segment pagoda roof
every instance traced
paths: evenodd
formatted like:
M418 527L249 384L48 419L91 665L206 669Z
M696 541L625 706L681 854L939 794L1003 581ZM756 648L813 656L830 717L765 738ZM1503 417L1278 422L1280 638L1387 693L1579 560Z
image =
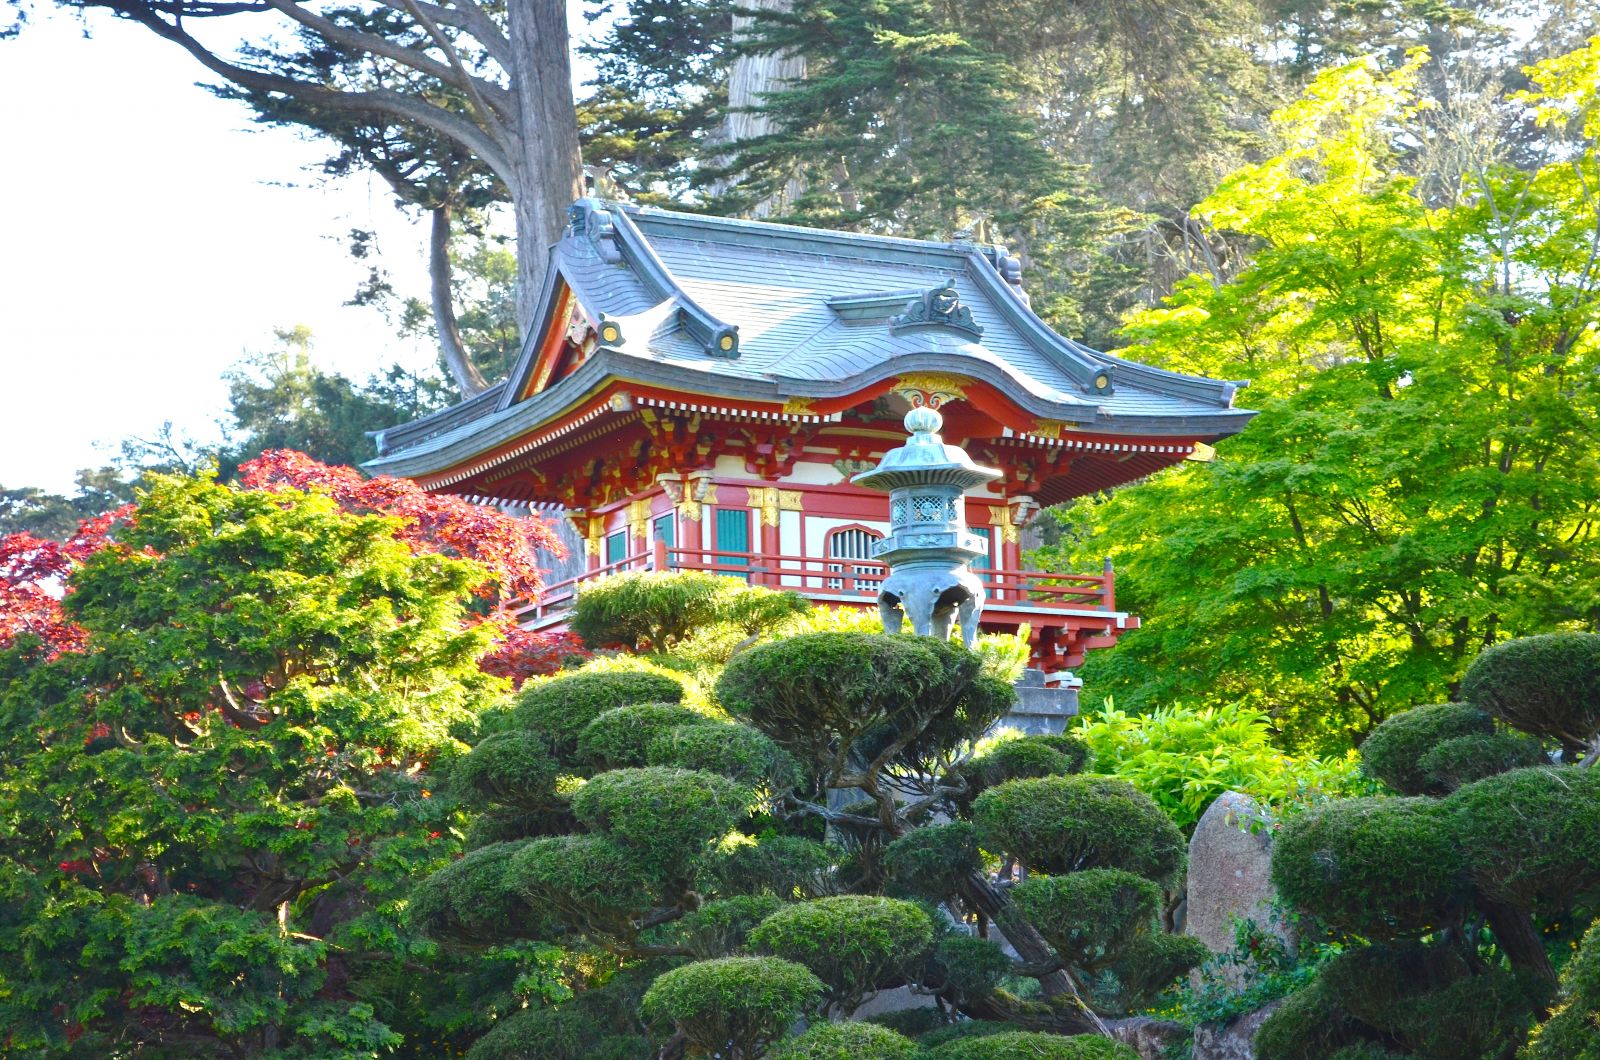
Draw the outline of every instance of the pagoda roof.
M839 408L884 391L895 379L915 374L953 376L992 386L1017 412L1020 431L1037 420L1092 433L1214 440L1238 432L1255 413L1232 406L1241 383L1173 373L1092 349L1052 331L1031 309L1018 283L1019 263L1000 247L963 242L941 243L699 215L584 198L571 209L571 224L554 247L537 320L507 380L451 408L377 434L379 457L363 466L373 474L428 476L479 456L578 411L584 402L618 381L684 397L777 408ZM554 363L572 314L594 331L598 348L562 374Z

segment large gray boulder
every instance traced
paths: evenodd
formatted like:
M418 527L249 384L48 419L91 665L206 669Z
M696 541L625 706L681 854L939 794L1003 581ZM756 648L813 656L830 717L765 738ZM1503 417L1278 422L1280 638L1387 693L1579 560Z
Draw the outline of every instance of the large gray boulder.
M1236 919L1248 919L1281 938L1293 953L1295 941L1291 932L1273 912L1274 892L1270 882L1271 840L1260 805L1248 795L1230 791L1215 800L1200 819L1190 842L1186 898L1186 933L1202 941L1216 954L1233 949ZM1224 973L1241 970L1228 967Z

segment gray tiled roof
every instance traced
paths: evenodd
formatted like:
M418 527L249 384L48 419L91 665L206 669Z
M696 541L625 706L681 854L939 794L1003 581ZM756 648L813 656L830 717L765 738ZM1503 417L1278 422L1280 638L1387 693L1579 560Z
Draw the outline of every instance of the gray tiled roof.
M621 329L623 341L599 350L577 372L524 401L514 402L533 372L536 344L529 342L506 382L466 403L379 435L381 457L365 466L375 472L416 474L469 457L544 421L611 374L707 395L770 401L841 396L907 372L942 372L987 381L1037 416L1101 432L1217 438L1236 433L1253 414L1231 406L1239 384L1171 373L1100 353L1053 333L1028 309L1025 297L1000 274L995 248L825 231L584 200L573 207L573 224L552 251L551 280L544 295L547 314L556 275L565 281L592 322L611 320ZM980 332L940 326L892 327L889 318L921 293L949 281ZM727 353L718 346L730 334L737 345ZM1111 386L1097 389L1095 379L1106 375Z

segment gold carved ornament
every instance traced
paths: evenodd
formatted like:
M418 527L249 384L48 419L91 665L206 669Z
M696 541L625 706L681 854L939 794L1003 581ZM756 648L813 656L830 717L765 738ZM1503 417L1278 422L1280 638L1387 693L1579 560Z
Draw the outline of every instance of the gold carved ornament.
M1018 529L1012 519L1009 507L1000 505L990 507L990 521L992 526L999 528L1002 539L1005 543L1016 543L1018 539Z
M796 490L786 490L775 487L750 487L748 491L748 507L760 511L763 525L774 527L779 525L779 511L803 511L803 492Z
M937 373L917 373L898 376L893 387L894 391L906 399L915 407L939 408L951 401L966 398L965 388L971 382L964 377Z

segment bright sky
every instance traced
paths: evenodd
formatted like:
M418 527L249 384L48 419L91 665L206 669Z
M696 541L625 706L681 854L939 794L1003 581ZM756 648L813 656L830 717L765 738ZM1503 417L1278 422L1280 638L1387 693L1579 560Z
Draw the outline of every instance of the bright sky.
M179 49L136 26L105 18L91 19L89 40L76 19L40 4L21 38L0 45L0 316L0 485L71 492L75 469L103 464L123 436L153 434L165 420L197 438L213 438L227 403L221 373L247 352L272 346L272 328L302 323L312 327L319 364L358 379L395 361L417 370L433 362L432 350L400 341L378 312L344 305L366 273L350 256L342 238L352 227L377 230L382 261L401 293L425 294L424 229L401 217L381 180L363 177L325 184L315 169L328 150L290 130L254 126L244 105L217 99L196 85L205 71Z

